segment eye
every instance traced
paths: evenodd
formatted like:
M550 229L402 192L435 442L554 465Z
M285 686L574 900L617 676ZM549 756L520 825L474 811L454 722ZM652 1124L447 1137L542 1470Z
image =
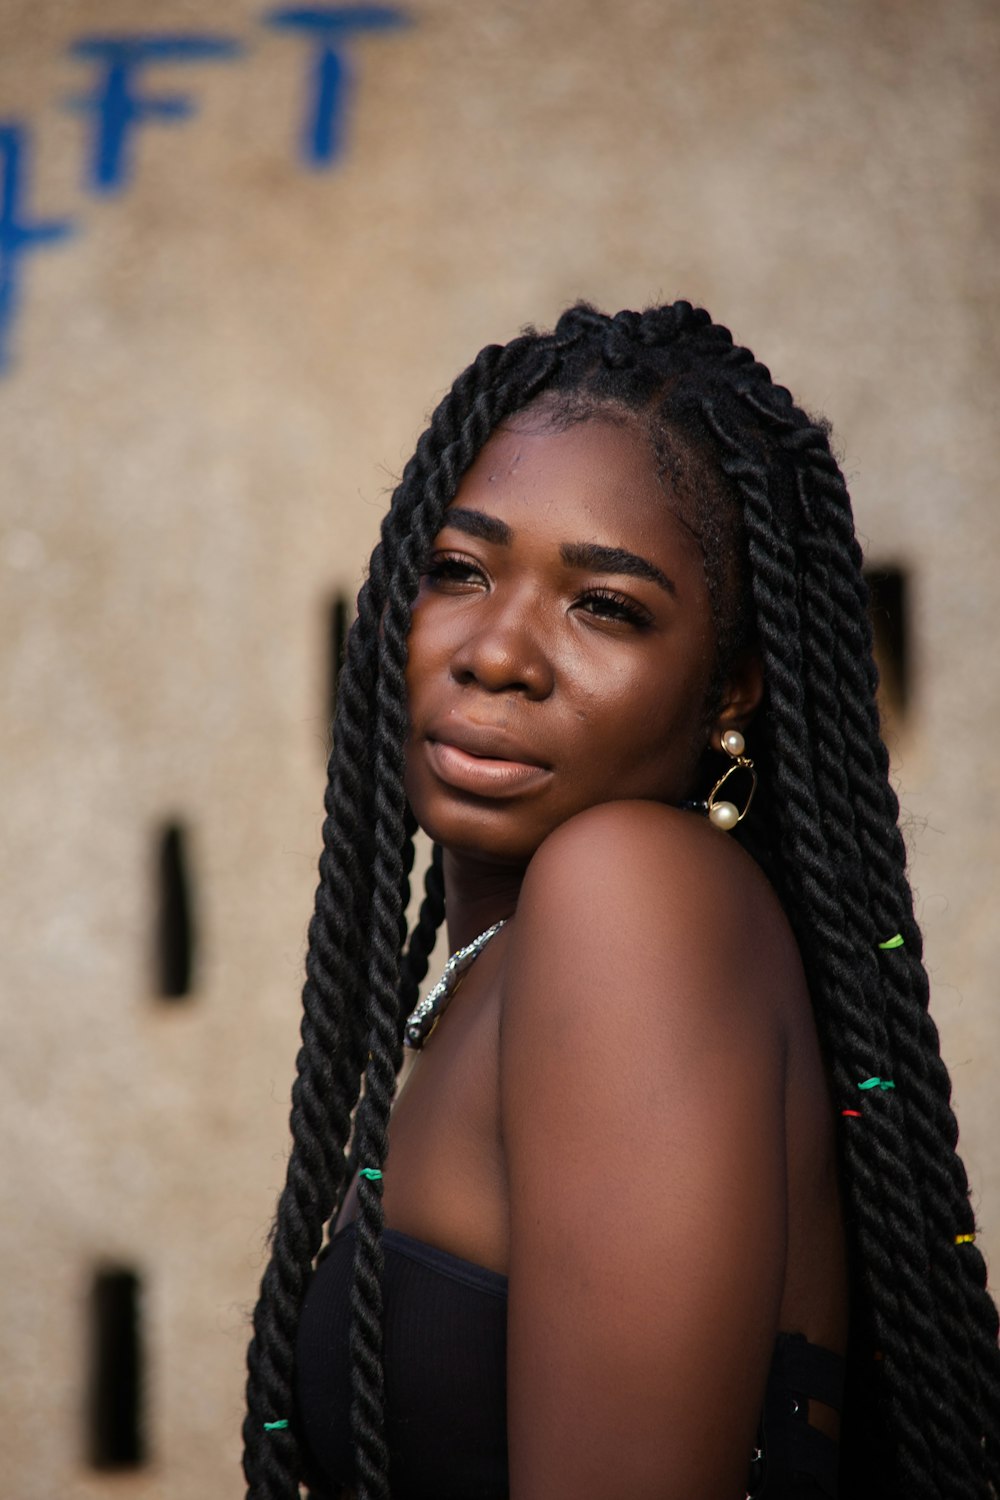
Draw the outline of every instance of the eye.
M652 622L652 616L646 608L633 598L610 589L598 588L588 590L577 602L577 608L598 619L630 625L640 629L648 627Z
M423 577L429 587L438 591L461 591L486 585L486 578L483 569L473 560L460 554L434 553L423 570Z

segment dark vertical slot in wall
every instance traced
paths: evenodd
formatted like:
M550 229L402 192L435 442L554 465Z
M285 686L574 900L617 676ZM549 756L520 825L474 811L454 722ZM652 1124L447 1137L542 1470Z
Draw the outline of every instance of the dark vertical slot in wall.
M338 682L346 648L348 625L348 606L346 597L339 594L334 598L329 611L328 640L328 700L327 723L332 726L336 706Z
M886 566L864 570L870 594L870 609L874 638L875 655L880 677L880 695L883 701L883 709L891 715L904 715L909 702L911 686L911 659L909 605L909 581L906 571L899 567Z
M91 1295L91 1363L89 1397L89 1461L94 1468L138 1468L146 1461L142 1416L143 1354L141 1322L141 1282L134 1271L119 1268L101 1270L95 1275Z
M170 1001L182 999L191 994L195 944L195 929L187 841L184 829L178 823L170 823L160 831L157 855L157 880L156 983L159 996Z

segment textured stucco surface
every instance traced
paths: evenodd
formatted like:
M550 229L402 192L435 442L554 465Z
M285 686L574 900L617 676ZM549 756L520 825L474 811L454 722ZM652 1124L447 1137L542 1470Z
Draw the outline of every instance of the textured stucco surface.
M4 478L0 543L0 727L3 761L0 1275L3 1332L4 1493L14 1500L236 1496L246 1320L263 1261L263 1235L282 1176L304 936L314 881L325 750L326 607L335 591L355 589L386 498L432 402L474 350L582 294L610 308L681 295L703 302L835 428L872 560L912 570L914 701L892 744L942 1035L988 1253L1000 1267L1000 1115L992 1076L1000 1042L993 853L1000 820L1000 657L992 647L1000 525L993 492L998 374L998 9L988 0L740 4L412 1L410 29L353 44L358 76L345 155L331 171L310 171L296 154L306 60L304 43L263 26L258 4L122 0L0 0L1 113L32 129L31 214L75 220L74 240L29 257L0 406ZM246 44L240 61L147 70L148 89L191 93L198 109L189 121L139 131L133 185L104 199L83 185L87 125L62 106L93 74L66 51L84 33L212 28ZM133 1475L90 1474L83 1464L84 1296L95 1266L132 1264L145 1276L151 1467ZM190 829L202 945L196 997L174 1008L153 997L150 966L154 832L175 815Z

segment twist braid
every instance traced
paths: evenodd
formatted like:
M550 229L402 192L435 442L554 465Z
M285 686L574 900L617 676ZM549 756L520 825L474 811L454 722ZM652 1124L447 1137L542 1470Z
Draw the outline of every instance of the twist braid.
M912 897L905 874L906 853L898 826L898 804L888 779L888 758L878 728L867 598L846 490L824 432L798 413L802 425L783 434L783 446L796 454L812 511L823 520L829 563L824 597L836 614L836 626L830 642L843 691L839 697L844 709L843 765L852 788L861 866L866 875L866 900L875 925L874 941L898 930L904 938L904 948L887 955L881 979L896 1052L895 1070L927 1228L924 1246L931 1290L943 1337L938 1353L944 1380L953 1386L953 1423L964 1428L963 1455L948 1472L955 1495L980 1493L984 1472L997 1483L997 1451L994 1443L981 1452L982 1428L977 1412L1000 1405L1000 1357L997 1350L997 1313L986 1291L985 1263L975 1247L967 1258L956 1247L955 1236L975 1229L965 1169L956 1151L958 1129L950 1104L950 1079L940 1055L938 1033L928 1010L929 986L921 958L922 940L912 911Z
M856 753L859 729L865 750L868 783L887 785L884 766L875 769L870 751L873 723L871 677L856 665L870 659L870 641L857 650L858 620L861 591L852 526L845 537L843 524L838 531L806 532L800 542L804 615L811 639L804 635L803 650L807 683L821 710L813 725L819 775L832 804L826 827L841 844L838 872L849 926L854 930L861 966L869 972L864 990L870 993L879 923L889 919L878 907L878 893L888 883L905 886L900 846L896 868L887 872L855 836L853 808L843 800L848 781L856 797L864 780ZM912 1286L921 1290L930 1261L931 1313L915 1322L931 1345L918 1353L918 1365L923 1362L922 1398L935 1439L934 1451L941 1467L937 1481L911 1466L907 1494L924 1492L913 1486L930 1484L928 1494L968 1495L978 1492L980 1426L974 1413L982 1409L969 1365L962 1288L956 1286L953 1263L934 1276L935 1252L944 1248L953 1262L955 1210L949 1203L946 1235L925 1233L912 1249ZM926 1188L919 1186L929 1167L931 1181L942 1176L940 1141L917 1116L927 1112L916 1082L927 1069L929 1056L937 1059L936 1032L930 1053L925 1032L913 1057L893 1063L893 1076L900 1080L905 1129L903 1139L910 1150L922 1210L926 1214ZM820 447L819 461L797 471L802 518L811 524L833 487L846 503L846 493L822 432L796 413L803 425L785 445L801 454ZM833 616L839 600L831 576L836 569L838 545L841 553L840 573L853 568L854 579L847 618ZM941 1383L948 1387L947 1405L966 1429L961 1442L955 1442L952 1423L940 1423ZM889 985L886 1008L895 1049L900 1043L900 1020ZM791 415L753 401L754 409L787 426ZM858 905L858 874L863 886L864 904ZM845 713L844 677L855 691L847 693ZM882 847L893 845L882 827ZM894 816L891 833L899 840ZM848 744L841 725L848 724Z
M406 811L402 783L405 723L401 724L406 633L400 631L398 611L391 603L383 625L376 734L376 821L372 935L369 968L369 1056L357 1129L359 1158L367 1169L381 1171L387 1155L389 1114L399 1063L398 989L404 825ZM360 1500L388 1500L388 1459L383 1433L381 1346L382 1202L381 1181L360 1177L354 1277L351 1299L352 1421Z
M806 678L820 706L815 725L818 769L829 809L826 824L836 845L835 866L848 926L856 946L859 989L865 1000L884 993L877 955L879 913L872 905L848 789L853 766L844 738L841 709L844 697L843 678L838 675L837 630L827 562L816 560L815 553L825 554L826 544L822 539L809 542L802 548L806 563L803 585L808 607L802 614L813 623L811 644L804 635L804 658L810 664ZM904 1139L908 1146L912 1172L921 1193L919 1164L914 1159L914 1136L910 1126L908 1105L912 1093L909 1068L901 1062L891 1008L887 1006L890 1043L895 1053L890 1072L896 1081L904 1118ZM956 1384L952 1394L960 1409L968 1410L968 1392L961 1365L954 1369L948 1354L949 1339L928 1322L928 1329L933 1335L932 1358L944 1380ZM938 1436L935 1452L949 1483L965 1487L962 1452L949 1430ZM930 1252L926 1225L918 1243L909 1244L918 1283ZM960 1329L952 1329L950 1342L955 1345Z
M930 1284L947 1345L945 1366L959 1390L952 1422L965 1428L966 1488L955 1493L976 1494L982 1483L981 1427L976 1414L991 1403L1000 1406L1000 1358L996 1345L997 1314L985 1289L985 1265L977 1250L965 1257L956 1247L955 1234L973 1232L974 1223L964 1166L956 1151L958 1130L950 1102L950 1079L940 1055L938 1033L928 1009L929 987L922 961L922 940L913 915L911 890L905 876L905 851L897 823L898 805L888 780L885 751L880 740L865 733L867 715L852 708L863 687L855 656L838 640L838 665L851 690L846 696L846 762L856 793L859 843L869 878L869 903L881 936L900 932L905 947L887 954L883 963L883 987L897 1052L905 1122L921 1184L921 1195L927 1222L926 1248ZM831 573L830 596L841 609L850 596L844 567ZM996 1483L996 1448L991 1456ZM979 1345L974 1358L970 1341Z
M305 1281L322 1236L322 1227L342 1187L345 1173L344 1151L359 1087L358 1030L350 1021L356 1010L359 949L364 940L355 920L366 886L365 865L359 858L361 814L370 801L363 745L372 657L364 645L363 626L375 610L371 586L359 598L359 620L352 631L341 680L327 794L319 882L310 928L302 1024L290 1120L293 1146L271 1236L271 1254L254 1317L254 1337L248 1353L247 1415L244 1425L244 1466L250 1493L275 1500L298 1495L298 1449L291 1431L266 1431L263 1423L283 1419L290 1407L294 1337Z
M443 871L443 850L435 844L425 877L425 894L420 909L417 922L411 932L409 946L401 964L400 1001L400 1015L402 1024L417 1004L421 984L426 976L439 929L445 914L445 893Z
M722 423L710 403L705 414L726 454L721 467L742 493L750 562L769 697L769 715L775 750L782 856L797 868L802 890L793 917L804 953L821 952L824 960L815 981L818 1022L830 1041L836 1036L832 1072L836 1096L851 1099L860 1079L889 1064L891 1052L879 1011L857 994L856 940L848 927L826 838L812 764L801 664L803 645L799 622L792 548L776 527L763 465ZM884 1384L898 1423L907 1434L909 1495L933 1495L935 1461L925 1435L927 1416L924 1399L933 1389L933 1362L925 1347L934 1342L931 1309L918 1254L923 1232L907 1171L907 1146L892 1104L881 1101L869 1113L867 1132L847 1137L846 1153L860 1257L873 1286L876 1330L883 1349ZM919 1389L908 1376L914 1361L927 1365L928 1381ZM924 1343L909 1336L915 1326L923 1330Z

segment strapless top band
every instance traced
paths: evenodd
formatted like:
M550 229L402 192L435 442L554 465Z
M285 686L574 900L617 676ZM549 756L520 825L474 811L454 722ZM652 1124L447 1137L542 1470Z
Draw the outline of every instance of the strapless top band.
M383 1281L386 1436L393 1500L507 1500L509 1491L506 1434L506 1277L391 1228L383 1234L385 1264ZM351 1403L350 1301L355 1235L352 1223L334 1238L311 1280L303 1308L296 1348L296 1426L305 1451L309 1489L318 1500L336 1500L353 1486L354 1468L349 1416ZM779 1333L775 1343L758 1438L747 1479L747 1500L837 1500L837 1444L807 1423L810 1398L841 1409L845 1362L836 1354L795 1334Z

